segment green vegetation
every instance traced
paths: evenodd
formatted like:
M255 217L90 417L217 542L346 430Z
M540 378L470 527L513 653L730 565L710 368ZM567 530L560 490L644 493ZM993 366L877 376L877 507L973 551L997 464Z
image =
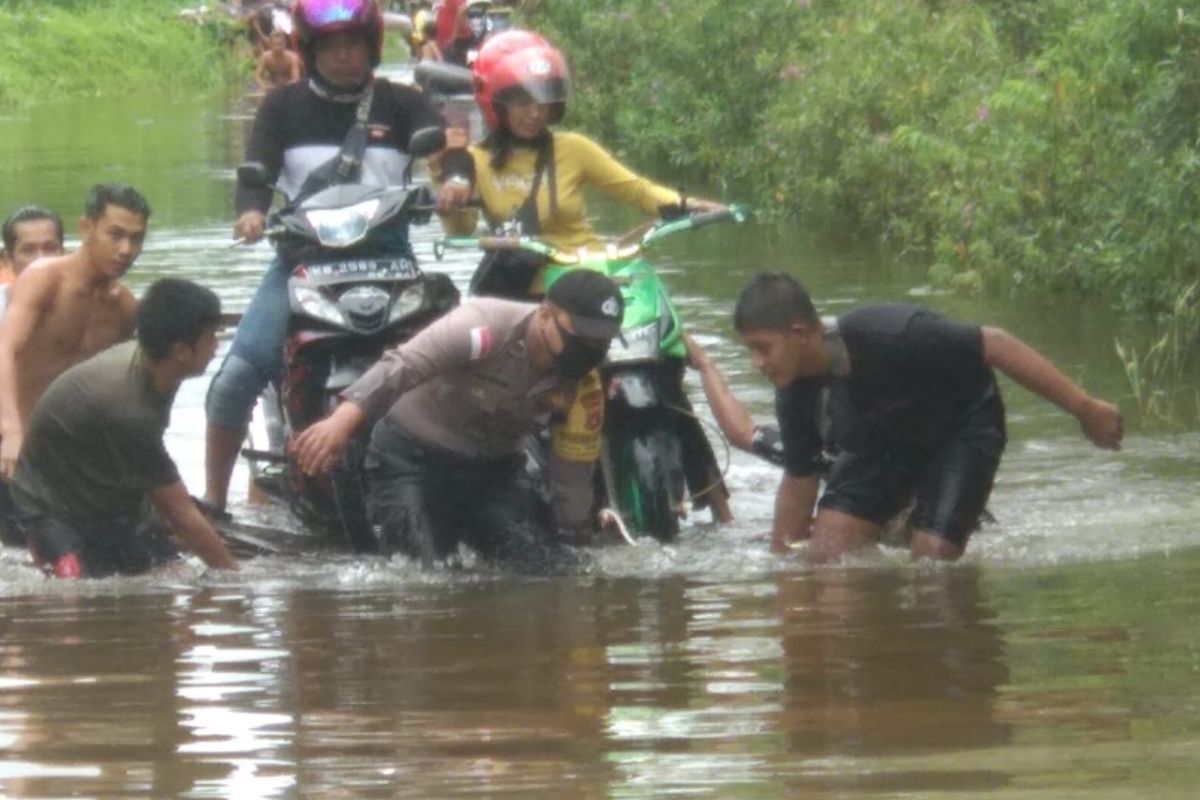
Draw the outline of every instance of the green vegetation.
M1158 320L1156 337L1141 350L1135 345L1118 340L1115 344L1116 353L1121 362L1130 391L1130 396L1142 422L1155 427L1180 428L1200 420L1200 394L1190 376L1193 359L1193 348L1200 325L1200 306L1196 303L1200 284L1194 283L1177 292L1175 306Z
M834 236L875 242L892 254L927 266L932 282L965 291L1039 292L1097 296L1158 320L1149 345L1116 344L1142 419L1174 426L1200 417L1200 398L1195 389L1195 346L1200 330L1200 32L1200 0L676 0L574 0L530 4L530 24L561 44L571 58L577 88L570 119L642 163L667 163L722 186L725 194Z
M0 106L10 107L83 95L123 94L147 88L169 88L184 91L219 85L231 67L224 44L230 29L217 21L204 25L183 21L176 15L180 4L163 0L0 0L0 102Z
M728 194L798 219L804 226L877 241L891 251L927 263L934 282L964 289L1068 289L1115 298L1124 307L1170 315L1200 276L1200 146L1200 0L741 0L574 0L533 5L531 24L562 44L571 57L577 86L571 119L644 163L664 162L724 184Z

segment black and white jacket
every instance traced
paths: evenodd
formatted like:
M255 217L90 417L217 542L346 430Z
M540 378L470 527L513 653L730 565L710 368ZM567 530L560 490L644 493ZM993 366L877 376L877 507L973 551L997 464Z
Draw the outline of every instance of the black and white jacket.
M264 98L256 116L246 154L246 161L259 161L266 167L268 179L290 198L296 194L311 171L333 158L338 152L356 117L357 101L324 99L306 81L277 88ZM368 125L369 139L362 167L362 184L374 186L402 184L410 159L407 148L412 133L422 128L443 125L442 117L426 96L414 88L376 79ZM271 190L246 188L239 183L234 198L238 215L248 210L268 211L271 203Z

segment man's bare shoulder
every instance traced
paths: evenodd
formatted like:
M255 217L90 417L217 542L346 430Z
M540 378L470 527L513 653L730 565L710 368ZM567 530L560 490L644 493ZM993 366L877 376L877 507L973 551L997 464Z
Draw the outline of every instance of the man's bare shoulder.
M73 262L74 253L63 256L53 256L40 258L31 263L13 282L10 295L10 304L34 301L51 296L62 283L64 277Z
M36 269L46 270L60 274L65 270L74 269L76 264L82 260L83 256L79 249L62 255L40 257L32 262L22 275L31 272Z

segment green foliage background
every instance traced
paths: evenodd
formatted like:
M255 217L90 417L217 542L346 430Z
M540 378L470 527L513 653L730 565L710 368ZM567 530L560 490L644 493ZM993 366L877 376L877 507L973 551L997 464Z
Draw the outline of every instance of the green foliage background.
M527 22L564 46L576 79L569 123L585 127L643 163L666 163L724 185L727 194L792 217L808 227L875 239L894 251L928 261L934 281L966 289L1021 286L1103 293L1140 310L1171 312L1182 290L1200 278L1200 208L1195 187L1200 171L1197 119L1200 108L1200 0L707 0L575 0L533 4Z
M965 289L1028 286L1102 293L1140 310L1175 312L1181 292L1200 279L1200 209L1194 185L1200 173L1200 0L634 0L526 3L529 23L563 45L571 58L576 84L569 120L643 163L656 163L717 182L726 194L797 219L805 228L876 240L893 251L927 262L934 281ZM182 24L173 0L0 0L0 106L86 94L121 93L162 86L186 91L217 84L229 73L225 27Z
M12 107L82 95L126 94L148 88L167 88L185 91L219 85L231 69L224 44L231 33L230 27L215 19L205 26L179 20L178 9L186 3L169 0L0 0L0 106Z

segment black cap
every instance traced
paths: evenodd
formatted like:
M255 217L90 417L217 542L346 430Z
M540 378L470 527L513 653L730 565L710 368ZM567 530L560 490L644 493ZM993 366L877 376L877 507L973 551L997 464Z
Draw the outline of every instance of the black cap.
M624 302L619 289L612 280L596 271L585 268L570 269L555 281L548 290L547 299L568 314L575 332L584 337L595 339L612 339L620 333L624 310Z

